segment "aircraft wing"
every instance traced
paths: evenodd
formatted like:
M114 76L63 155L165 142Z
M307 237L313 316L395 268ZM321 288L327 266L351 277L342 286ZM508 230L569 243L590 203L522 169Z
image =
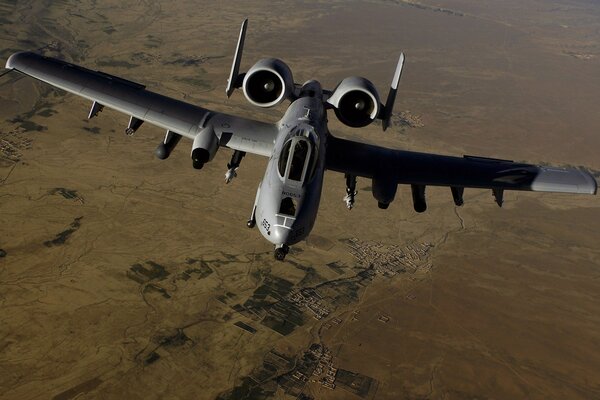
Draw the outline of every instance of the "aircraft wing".
M471 156L455 157L390 149L330 136L328 141L326 167L327 169L353 175L401 184L408 184L420 186L448 186L462 190L462 188L486 188L494 190L501 195L501 190L523 190L549 192L596 194L597 188L596 180L584 169L539 166L502 160ZM500 205L503 200L496 198Z
M220 144L233 149L270 157L278 131L275 125L215 112L146 90L143 85L102 72L88 69L60 60L29 52L18 52L9 57L5 68L15 70L64 90L94 101L89 117L93 117L104 105L131 116L130 127L135 131L144 121L193 140L200 130L208 126L212 126Z

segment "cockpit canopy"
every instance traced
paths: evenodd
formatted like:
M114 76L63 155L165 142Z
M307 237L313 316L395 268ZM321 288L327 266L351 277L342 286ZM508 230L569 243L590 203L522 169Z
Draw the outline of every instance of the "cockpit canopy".
M307 138L303 136L296 136L288 140L284 145L280 154L278 168L280 176L285 180L300 182L304 184L310 181L314 175L316 162L316 149L312 142Z

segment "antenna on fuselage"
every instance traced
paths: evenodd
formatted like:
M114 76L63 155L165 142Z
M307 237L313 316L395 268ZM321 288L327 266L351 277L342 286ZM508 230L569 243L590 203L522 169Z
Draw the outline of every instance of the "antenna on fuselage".
M397 92L398 85L401 77L405 58L404 53L401 53L399 58L393 78L391 84L386 103L382 111L382 127L384 132L390 125L390 121L394 105Z
M228 98L229 98L235 89L241 87L243 79L243 74L239 76L239 71L243 50L247 26L248 24L248 19L245 19L242 24L241 27L235 54L233 61L231 70L226 90L226 94Z

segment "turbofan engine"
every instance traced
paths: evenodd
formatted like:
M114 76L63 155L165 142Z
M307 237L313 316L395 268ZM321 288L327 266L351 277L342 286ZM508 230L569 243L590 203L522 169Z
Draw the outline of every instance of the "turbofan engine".
M294 88L294 82L290 68L283 61L273 58L259 60L245 75L243 82L243 89L245 96L251 104L261 107L271 107L279 104L292 95Z
M381 106L378 93L372 83L367 79L360 77L348 77L341 81L333 92L328 101L334 108L337 118L343 123L351 127L363 127L373 122L379 113Z

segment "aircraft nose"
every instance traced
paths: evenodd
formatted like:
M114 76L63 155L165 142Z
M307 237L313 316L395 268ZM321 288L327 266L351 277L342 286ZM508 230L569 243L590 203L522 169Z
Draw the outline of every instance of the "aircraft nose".
M287 244L288 242L288 238L290 234L290 229L280 226L273 226L271 229L270 241L271 241L276 244Z

